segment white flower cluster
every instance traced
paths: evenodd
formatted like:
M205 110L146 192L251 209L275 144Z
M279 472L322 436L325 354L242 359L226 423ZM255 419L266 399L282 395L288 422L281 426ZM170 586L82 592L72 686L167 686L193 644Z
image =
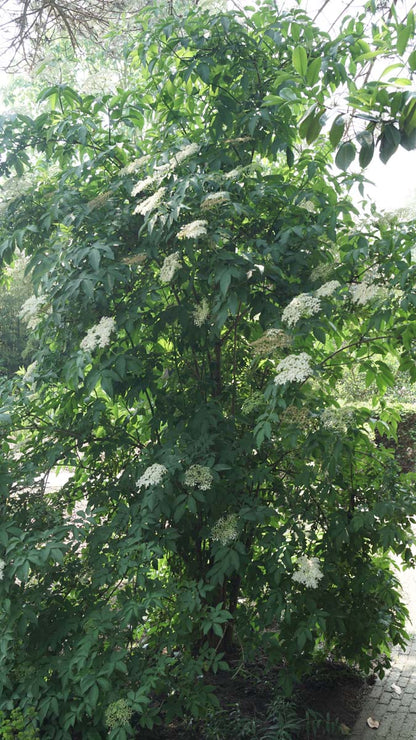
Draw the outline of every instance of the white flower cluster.
M313 282L321 281L322 280L326 280L333 273L334 269L333 264L318 264L311 272L310 277Z
M33 295L26 300L23 305L20 311L19 316L26 322L29 329L35 329L38 324L40 320L39 312L46 302L46 298L43 296L37 296Z
M6 564L4 560L2 559L0 559L0 581L3 580L4 574L4 569Z
M207 320L209 316L210 310L208 302L206 298L204 298L201 303L197 306L193 312L194 322L196 326L201 327Z
M282 313L282 321L290 327L294 326L301 318L307 318L319 312L321 305L319 298L303 293L295 297L285 308Z
M321 422L324 427L331 430L344 433L347 431L353 420L354 416L353 410L347 406L343 408L326 408L321 414Z
M201 490L209 490L212 484L213 476L209 467L194 464L185 472L184 481L186 486L197 488Z
M154 175L150 175L145 178L137 183L133 188L131 194L133 197L152 186L159 181L158 177Z
M22 377L22 382L29 384L33 384L35 374L37 369L37 365L38 365L37 361L35 361L29 365L26 369L25 373Z
M121 169L119 173L121 175L127 175L132 174L142 167L150 161L150 155L143 155L143 156L134 160L128 165Z
M166 187L160 187L154 194L143 200L139 202L133 212L135 214L140 214L144 216L156 209L159 205L166 191Z
M199 151L199 145L195 143L187 145L180 150L174 154L174 159L176 160L176 164L181 164L181 163L195 154Z
M276 368L277 372L273 382L278 385L282 385L288 382L304 382L312 373L312 369L310 365L311 358L308 354L303 352L298 355L290 355L280 361Z
M211 533L212 540L219 541L223 546L238 538L238 531L237 526L238 518L236 514L232 514L220 518L213 527Z
M205 197L201 204L201 208L204 210L210 209L214 207L230 200L230 194L226 191L218 191L214 193L211 193Z
M199 219L201 220L196 220L188 224L183 226L179 231L177 235L177 239L193 238L197 238L200 236L207 235L207 230L206 228L208 221Z
M108 201L111 196L111 192L107 191L99 194L94 198L90 200L87 204L90 211L101 207Z
M290 346L291 342L291 339L282 329L270 328L258 339L251 343L251 345L256 355L264 356L278 349Z
M92 351L97 347L103 348L109 344L111 333L115 331L116 323L114 319L110 317L102 317L98 324L95 325L89 329L86 335L80 344L80 348L84 351Z
M224 177L227 179L232 180L238 178L241 174L242 171L240 167L238 167L226 173L224 173Z
M173 278L176 271L180 265L180 261L179 252L174 252L166 257L160 270L159 277L162 283L169 283Z
M297 563L298 569L292 576L292 580L305 586L311 588L317 588L319 581L322 579L323 575L320 569L319 559L315 557L309 558L305 555L303 555L298 558Z
M163 464L155 463L147 468L140 478L137 481L137 485L139 489L143 487L147 488L154 485L161 483L164 477L168 473L167 469Z
M373 274L367 273L364 277L361 283L354 284L350 288L350 290L352 301L358 305L364 305L377 296L380 290L380 286L371 281L378 274L373 272Z
M335 280L331 280L323 284L320 288L315 291L315 294L318 298L331 296L340 285L339 281Z

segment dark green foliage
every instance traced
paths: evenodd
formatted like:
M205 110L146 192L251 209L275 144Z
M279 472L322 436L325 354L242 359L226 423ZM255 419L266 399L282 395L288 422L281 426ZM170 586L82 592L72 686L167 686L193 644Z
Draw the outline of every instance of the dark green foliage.
M333 174L330 148L339 145L338 158L345 169L352 151L335 128L328 143L323 132L325 100L348 78L345 63L360 64L355 50L358 31L334 41L318 31L300 10L278 16L268 5L252 15L196 13L152 25L129 52L138 87L99 97L83 95L63 84L45 90L41 115L2 121L2 173L32 166L34 151L44 163L34 174L37 185L12 199L2 220L0 251L6 264L24 248L36 296L32 325L37 347L31 371L3 384L0 526L0 676L3 708L34 706L43 738L64 740L80 732L86 737L120 739L178 716L201 719L218 707L211 676L228 669L237 650L243 662L262 648L271 662L282 666L278 679L288 694L307 667L318 643L368 670L373 665L382 675L388 643L405 644L405 613L388 560L392 551L410 563L416 505L411 479L401 476L390 451L373 444L374 428L394 429L398 417L381 399L395 381L389 358L414 381L414 224L399 228L369 212L361 224L348 192L355 177ZM337 386L350 366L376 385L381 407L340 407ZM48 472L61 464L70 471L68 482L56 492L47 489ZM354 91L361 108L380 114L367 88Z

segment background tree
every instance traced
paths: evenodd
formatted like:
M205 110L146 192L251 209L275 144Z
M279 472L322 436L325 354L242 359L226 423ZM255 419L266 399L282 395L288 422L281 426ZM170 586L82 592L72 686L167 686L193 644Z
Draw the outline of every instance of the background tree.
M392 550L410 564L416 501L408 478L401 476L390 451L374 444L374 429L393 429L399 417L381 398L395 379L386 359L396 356L399 369L414 379L414 224L402 227L369 212L361 223L348 194L352 183L363 179L347 171L357 151L368 162L378 145L384 160L401 144L411 146L413 96L359 79L371 53L389 56L395 36L414 22L373 25L364 52L362 19L351 19L339 37L320 32L300 9L280 14L267 4L251 15L190 11L185 18L152 19L129 52L134 86L103 96L83 95L64 84L49 87L40 97L45 109L37 116L6 117L2 124L2 173L34 171L36 183L9 201L2 223L1 253L5 264L24 249L35 294L25 312L39 343L31 371L4 386L0 527L2 707L35 707L43 738L68 738L77 732L121 738L173 716L201 717L214 702L211 673L227 669L236 649L242 661L260 649L282 668L279 681L288 693L308 664L318 642L333 653L383 673L388 640L403 645L405 613L387 557ZM351 365L378 387L379 407L340 405L336 385ZM74 473L61 491L45 495L44 478L56 463L70 467ZM332 103L338 89L343 95L341 107ZM325 135L328 112L335 118ZM366 128L353 131L357 118ZM333 174L333 155L341 171Z

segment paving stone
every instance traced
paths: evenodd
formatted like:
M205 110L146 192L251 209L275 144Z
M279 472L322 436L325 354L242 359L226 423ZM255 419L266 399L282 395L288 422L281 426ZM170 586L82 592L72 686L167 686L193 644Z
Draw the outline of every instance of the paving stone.
M350 735L350 740L416 740L416 570L406 570L400 577L403 588L403 593L409 609L409 621L407 625L409 640L405 651L396 647L392 652L392 665L382 680L377 680L365 699L364 704ZM377 730L371 729L366 725L366 721L369 716L380 721L380 725ZM403 691L398 695L392 688L392 684L399 686Z

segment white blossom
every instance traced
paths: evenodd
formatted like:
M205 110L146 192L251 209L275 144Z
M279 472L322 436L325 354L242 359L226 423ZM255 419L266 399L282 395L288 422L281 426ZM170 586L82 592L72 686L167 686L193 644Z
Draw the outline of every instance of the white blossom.
M159 205L166 191L166 187L161 187L151 196L139 202L133 212L135 214L140 214L144 216L156 209Z
M231 170L226 173L224 173L224 178L232 180L238 178L241 174L241 169L242 168L238 167L232 170Z
M212 540L219 541L223 546L238 538L238 533L237 526L238 518L236 514L229 514L228 516L220 518L213 527L211 533Z
M195 154L199 151L199 145L194 143L187 145L173 155L175 159L177 164L181 164L181 163Z
M140 181L133 187L131 195L135 196L153 185L157 182L159 178L154 175L148 175L145 179Z
M121 175L125 175L132 174L150 161L150 155L145 155L141 157L134 160L128 165L121 169L119 173Z
M321 421L324 428L332 430L336 432L346 432L354 417L353 410L347 406L342 408L326 408L321 414Z
M150 486L159 484L167 473L167 469L163 464L155 463L147 468L140 478L138 479L137 484L138 488L144 487L147 488Z
M278 349L290 346L291 342L291 339L283 330L274 328L269 328L263 335L250 344L256 355L264 356Z
M35 329L41 319L39 313L41 309L45 304L46 300L45 296L37 296L33 295L26 300L21 308L19 315L22 319L26 322L29 329Z
M319 298L303 293L295 297L285 308L282 313L282 321L292 328L301 318L308 318L320 311L321 305Z
M312 373L312 369L310 365L311 358L308 354L303 352L298 355L290 355L280 361L276 368L277 373L274 379L275 384L282 385L288 382L304 382Z
M3 580L4 574L4 569L6 564L4 560L2 559L0 559L0 581Z
M186 486L197 488L201 490L209 490L212 484L213 476L209 467L194 464L185 472L184 481Z
M323 575L320 568L319 559L315 557L309 558L305 555L300 555L297 561L298 570L292 575L292 580L310 588L317 588L319 581L322 579Z
M340 283L336 280L332 280L325 283L318 289L314 292L317 297L326 297L332 295L336 289L340 287Z
M207 320L209 316L210 310L209 305L207 299L204 298L201 303L197 306L193 312L194 322L196 326L201 327Z
M200 236L207 235L207 230L206 228L208 221L199 219L192 222L183 226L179 231L177 235L177 239L192 238L197 238Z
M179 252L174 252L165 258L162 266L160 270L159 277L162 283L169 283L173 278L176 271L180 265L180 261Z
M230 200L230 194L226 191L218 191L214 193L211 193L205 197L201 204L201 208L205 210L209 209L221 204Z
M109 344L111 333L115 331L116 323L114 319L110 317L102 317L99 323L90 328L81 342L80 346L83 351L92 351L97 347L103 348Z
M107 707L105 711L105 722L110 731L125 726L129 724L133 711L126 699L118 699Z
M320 264L315 267L311 272L310 277L313 282L322 281L320 280L325 280L334 272L334 267L332 263L331 264L323 263L325 264Z
M358 305L364 305L374 298L379 293L380 287L379 285L370 282L364 280L363 282L350 286L350 290L352 301Z

